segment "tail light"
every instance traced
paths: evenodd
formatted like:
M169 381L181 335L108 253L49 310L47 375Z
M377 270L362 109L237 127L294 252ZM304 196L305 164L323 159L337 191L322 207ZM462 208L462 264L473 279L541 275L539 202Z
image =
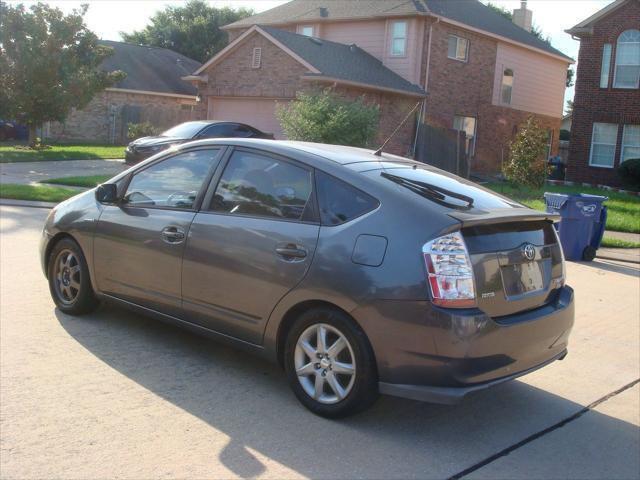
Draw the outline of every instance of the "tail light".
M476 306L476 297L472 265L468 251L461 233L454 232L435 239L423 245L423 254L428 274L428 280L434 304L445 307L458 308L467 308Z

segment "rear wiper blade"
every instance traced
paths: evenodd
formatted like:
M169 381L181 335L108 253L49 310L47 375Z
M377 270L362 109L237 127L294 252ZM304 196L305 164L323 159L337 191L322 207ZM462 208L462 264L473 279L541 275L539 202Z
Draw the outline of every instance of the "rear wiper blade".
M380 175L426 198L446 207L462 210L470 209L473 205L474 199L468 196L455 192L449 190L439 186L420 181L409 179L384 172ZM447 196L464 202L468 205L460 205L446 200Z

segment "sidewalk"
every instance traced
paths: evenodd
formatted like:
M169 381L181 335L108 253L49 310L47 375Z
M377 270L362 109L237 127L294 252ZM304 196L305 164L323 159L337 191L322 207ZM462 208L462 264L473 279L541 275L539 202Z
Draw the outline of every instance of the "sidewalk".
M636 233L621 232L613 231L606 230L604 234L605 237L632 242L640 243L640 234Z
M47 179L74 176L115 175L128 168L122 159L116 159L112 160L76 160L54 161L28 162L4 163L0 165L0 183L10 184L33 184Z

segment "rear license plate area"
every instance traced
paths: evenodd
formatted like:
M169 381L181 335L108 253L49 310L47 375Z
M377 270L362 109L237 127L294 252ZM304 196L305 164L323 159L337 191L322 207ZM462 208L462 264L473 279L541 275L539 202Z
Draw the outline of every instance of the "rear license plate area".
M517 264L512 264L501 267L504 288L506 295L510 297L540 291L545 289L545 271L542 260L541 261L528 262Z

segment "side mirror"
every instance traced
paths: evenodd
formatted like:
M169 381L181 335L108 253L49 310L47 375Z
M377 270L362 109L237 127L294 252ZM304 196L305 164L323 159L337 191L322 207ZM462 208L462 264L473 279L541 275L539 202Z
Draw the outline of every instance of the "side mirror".
M106 204L110 204L115 203L119 200L118 197L117 184L112 184L106 183L98 186L95 193L96 200L101 203Z

